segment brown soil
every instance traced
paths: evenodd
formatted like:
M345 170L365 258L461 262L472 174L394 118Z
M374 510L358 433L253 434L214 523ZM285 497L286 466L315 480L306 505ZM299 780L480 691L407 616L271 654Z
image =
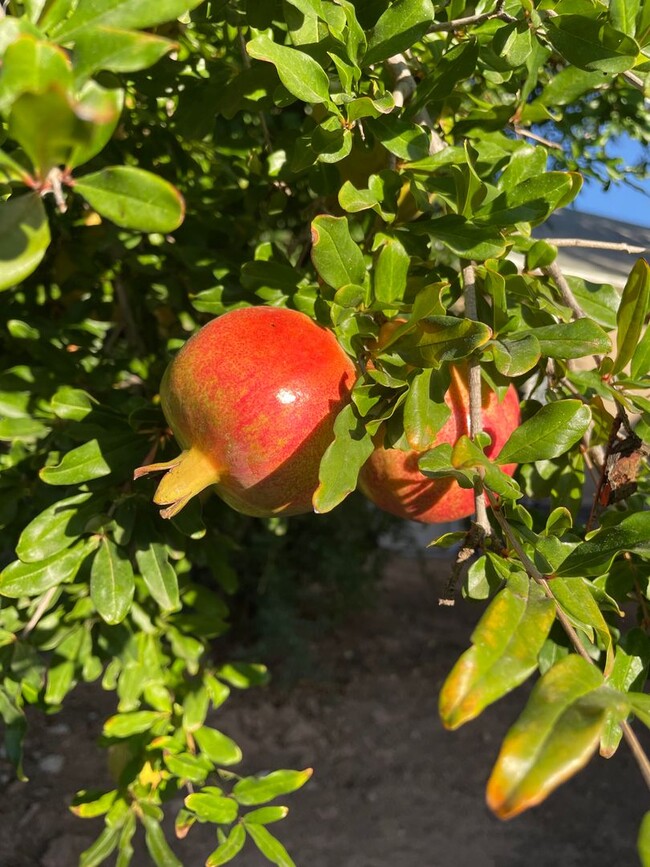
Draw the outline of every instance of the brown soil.
M481 867L606 867L638 864L635 841L640 821L650 801L636 766L624 745L609 762L598 758L539 807L505 825L494 818L484 805L484 787L503 735L524 704L526 689L521 689L457 732L445 732L437 718L436 698L445 675L468 643L471 627L481 610L465 602L452 609L437 606L447 567L440 559L429 559L424 566L413 560L393 559L379 588L376 605L314 647L322 669L318 677L284 692L275 686L235 694L213 721L244 748L246 772L313 766L316 774L305 789L285 799L291 809L289 818L274 828L300 867L446 867L451 864ZM101 820L81 821L67 812L67 803L77 789L107 783L103 752L93 746L104 718L112 712L113 697L95 688L78 690L59 716L35 720L27 748L29 783L7 782L0 796L0 866L5 867L76 867L80 853L102 829ZM185 867L200 867L216 844L212 829L195 825L185 842L173 844ZM234 863L247 867L267 865L251 845ZM151 859L139 844L133 867L149 867Z

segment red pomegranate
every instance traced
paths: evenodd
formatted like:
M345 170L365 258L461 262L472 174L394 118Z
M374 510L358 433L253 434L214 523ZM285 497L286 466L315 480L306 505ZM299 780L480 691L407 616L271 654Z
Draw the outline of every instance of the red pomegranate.
M184 345L166 371L161 386L162 408L183 452L172 461L142 467L135 471L135 479L152 472L166 470L154 497L164 517L173 517L195 494L212 485L223 500L238 511L255 516L290 515L313 511L311 499L317 486L320 459L333 438L333 426L337 413L347 403L356 375L354 366L332 334L300 312L281 308L255 307L233 310L207 324Z
M363 493L379 507L397 516L425 523L436 523L452 521L471 515L474 510L474 495L472 490L462 488L452 479L429 479L420 472L417 462L422 452L383 448L383 434L380 430L374 451L360 473L359 486ZM490 457L496 457L512 432L520 423L519 401L514 387L510 385L502 402L498 401L497 395L483 383L482 394L483 429L490 435L492 442L486 453ZM451 415L428 448L444 443L454 444L460 436L469 434L469 396L466 372L462 368L452 367L451 384L445 396L445 402L451 411ZM507 465L501 468L512 476L517 465Z

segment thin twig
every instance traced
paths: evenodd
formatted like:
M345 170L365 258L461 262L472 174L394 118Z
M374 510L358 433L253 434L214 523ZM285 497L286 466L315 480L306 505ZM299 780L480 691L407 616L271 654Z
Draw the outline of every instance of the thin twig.
M388 59L387 63L394 81L393 98L397 107L402 107L415 92L417 85L404 54L396 54ZM426 127L431 135L429 150L430 154L435 154L445 149L447 145L434 129L435 125L433 120L427 109L423 108L416 114L414 121Z
M628 721L623 721L619 723L625 739L636 760L643 777L650 790L650 762L637 737Z
M541 269L545 274L553 279L560 292L563 302L567 306L573 311L577 318L583 318L585 314L573 293L557 262L553 262L548 266Z
M482 414L482 388L480 363L477 358L470 356L468 377L469 381L470 436L474 438L483 431ZM466 316L473 321L478 319L476 296L476 290L475 269L473 264L469 264L462 268L462 276L464 289L465 311ZM483 486L480 482L475 485L475 508L476 522L486 535L490 535L490 525L483 493Z
M551 245L558 247L574 247L620 251L636 255L640 255L647 251L646 247L635 246L622 242L610 242L587 239L575 238L543 238L535 240L541 240Z
M54 596L59 588L56 586L50 588L45 592L38 605L34 613L22 631L21 637L25 638L36 626L49 606Z
M562 151L563 149L559 143L553 142L548 139L529 130L527 130L521 127L515 126L513 131L518 135L529 138L542 144L550 148Z
M499 0L494 11L465 17L446 22L436 22L430 27L428 32L444 32L460 30L471 25L479 25L493 19L500 19L511 23L517 20L504 11L505 0Z

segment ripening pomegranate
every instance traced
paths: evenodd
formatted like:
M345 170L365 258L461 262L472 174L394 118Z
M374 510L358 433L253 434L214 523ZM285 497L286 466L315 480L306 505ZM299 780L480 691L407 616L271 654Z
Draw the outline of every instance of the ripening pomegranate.
M255 516L290 515L313 511L311 499L317 486L320 459L333 438L333 426L336 415L347 402L356 376L355 368L332 334L300 312L281 308L255 307L232 310L207 324L185 344L166 370L161 386L161 407L183 451L172 461L142 467L135 471L135 479L152 472L166 470L154 497L164 517L173 517L195 494L212 485L223 500L238 511Z
M360 472L359 485L362 492L379 507L399 517L427 523L436 523L452 521L471 515L474 510L474 495L472 490L461 488L454 479L429 479L419 471L418 462L421 452L383 448L383 434L380 430L374 451ZM496 457L513 430L520 424L519 402L514 386L510 386L502 402L498 401L497 395L483 383L482 400L483 429L490 435L492 442L486 453L489 457ZM452 379L444 400L452 414L428 448L445 443L454 444L461 435L469 435L469 395L466 373L463 368L451 367ZM511 476L517 467L513 464L501 468Z

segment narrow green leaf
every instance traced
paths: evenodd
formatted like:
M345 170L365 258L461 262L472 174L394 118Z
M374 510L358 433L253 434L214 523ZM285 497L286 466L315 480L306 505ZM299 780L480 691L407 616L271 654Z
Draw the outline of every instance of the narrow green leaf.
M395 0L380 17L370 34L367 51L363 59L363 66L375 64L412 47L427 31L435 19L434 9L431 0Z
M502 591L495 597L472 634L472 647L461 656L443 685L439 702L440 715L447 728L454 729L476 717L488 706L524 682L537 668L537 657L555 619L555 605L544 594L542 590L522 573L515 573Z
M121 30L114 27L97 27L89 26L80 32L76 40L72 58L76 82L84 80L99 70L107 70L120 73L138 71L150 67L174 48L175 43L165 38L153 34L127 30Z
M650 549L650 512L633 513L622 520L619 524L599 530L586 541L577 546L562 563L556 571L557 576L595 576L606 573L615 557L625 551L647 553Z
M67 583L73 580L82 562L91 550L87 544L80 544L67 551L60 551L45 560L27 563L16 561L8 565L0 574L0 595L13 598L18 598L24 596L37 596L49 589L63 583Z
M165 545L154 541L147 548L136 550L136 559L139 571L149 591L163 611L175 611L180 607L178 580L175 570L170 562Z
M94 439L66 453L58 465L43 468L39 474L42 481L51 485L65 485L76 484L107 476L126 465L132 466L134 447L138 447L141 441L132 434L111 435L100 441Z
M630 371L632 379L637 379L647 374L650 370L650 327L646 327L646 329L635 349L631 360Z
M317 104L329 102L329 79L323 68L309 55L297 49L280 45L274 42L266 36L258 36L247 44L246 49L249 55L256 59L272 63L275 67L282 83L292 95L304 102Z
M617 334L618 350L612 371L613 375L621 372L634 355L644 326L646 316L650 307L650 265L643 259L639 259L632 269L625 285L617 315Z
M183 867L182 863L174 854L168 844L159 821L143 812L141 819L145 829L145 843L148 851L156 867Z
M373 451L372 440L362 420L357 417L352 404L348 404L338 414L334 424L334 439L325 452L322 458L319 471L319 484L313 496L314 510L318 513L328 513L356 488L359 471Z
M650 811L645 813L640 826L637 841L637 847L642 867L650 867Z
M231 861L240 852L244 845L246 839L246 835L244 827L238 824L233 827L224 842L208 856L205 867L218 867Z
M83 852L79 859L79 867L98 867L105 862L118 845L120 830L119 828L114 828L106 827L92 845Z
M584 578L564 578L556 577L551 584L551 590L561 607L574 623L580 627L586 627L588 633L593 627L605 648L606 654L604 673L606 677L610 675L614 664L614 648L611 634L603 614Z
M166 714L156 711L145 711L117 714L109 718L105 723L103 729L103 733L106 737L113 738L128 738L133 735L148 731L156 723L165 718Z
M491 258L498 258L505 252L505 241L502 235L495 227L487 226L477 226L467 221L463 216L451 214L429 220L421 220L413 225L413 232L425 232L444 245L459 257L481 261Z
M567 451L583 436L591 421L591 410L579 400L562 400L544 406L534 415L513 432L501 451L497 460L499 464L524 463L555 458Z
M296 867L285 848L264 826L253 824L245 826L247 833L252 839L259 850L270 862L280 867Z
M631 38L595 17L569 14L548 19L545 23L547 36L556 50L568 61L580 69L613 73L625 72L633 66L639 51L639 45Z
M84 531L86 521L95 510L78 508L91 499L92 493L83 493L55 502L42 512L25 527L21 534L16 547L16 554L22 562L32 563L46 559L71 546Z
M381 248L374 269L374 291L376 299L381 303L389 304L396 300L402 299L406 288L407 276L410 260L409 256L401 242L394 238L389 238Z
M156 175L132 166L112 166L75 180L75 190L83 196L97 212L123 227L140 231L166 233L173 232L183 221L185 210L183 198L175 187Z
M500 819L508 819L544 800L547 795L586 764L596 750L608 709L618 707L620 713L625 713L625 705L620 694L603 686L603 677L598 669L576 654L571 654L558 662L536 684L522 714L507 734L487 785L487 803Z
M311 226L312 244L311 256L314 266L322 279L335 290L350 284L363 285L366 270L362 252L351 237L346 218L321 215L314 219Z
M97 611L106 622L112 625L119 623L125 618L130 608L134 593L135 585L133 570L129 559L111 539L103 537L92 563L90 581L90 594Z
M527 334L535 337L539 343L542 356L564 359L571 359L578 358L593 354L606 354L611 351L611 340L602 328L590 319L583 318L567 323L562 323L530 329Z
M607 682L610 687L626 693L635 687L640 688L645 683L650 663L650 639L640 628L634 628L624 636L621 643L616 647L616 654L613 667ZM622 738L623 733L619 722L614 715L609 715L601 738L600 751L601 755L608 758L614 754Z
M189 794L184 801L186 807L197 815L199 821L220 824L230 824L236 820L238 815L238 804L233 798L220 796L207 792Z
M286 770L274 771L262 777L246 777L238 781L233 788L233 794L239 803L244 806L252 806L268 802L279 796L289 794L301 788L312 777L313 769L308 768L302 771Z
M268 807L263 807L252 811L246 814L242 817L242 821L246 824L256 824L265 825L277 822L285 818L289 812L287 807L283 806L272 806Z
M0 291L17 285L32 273L41 262L50 243L50 232L47 216L40 196L36 193L13 197L0 203Z
M240 748L233 740L217 730L207 726L203 726L194 732L195 739L198 744L201 751L212 761L217 765L222 766L228 766L236 764L240 762L242 758L242 753Z
M75 39L90 26L95 27L114 27L128 29L147 29L179 17L200 4L203 0L157 0L156 4L148 0L79 0L73 14L68 18L51 25L51 33L58 41L67 43Z
M419 452L431 447L436 436L452 413L443 398L448 386L448 378L432 368L427 368L413 377L404 405L404 430L410 447Z

